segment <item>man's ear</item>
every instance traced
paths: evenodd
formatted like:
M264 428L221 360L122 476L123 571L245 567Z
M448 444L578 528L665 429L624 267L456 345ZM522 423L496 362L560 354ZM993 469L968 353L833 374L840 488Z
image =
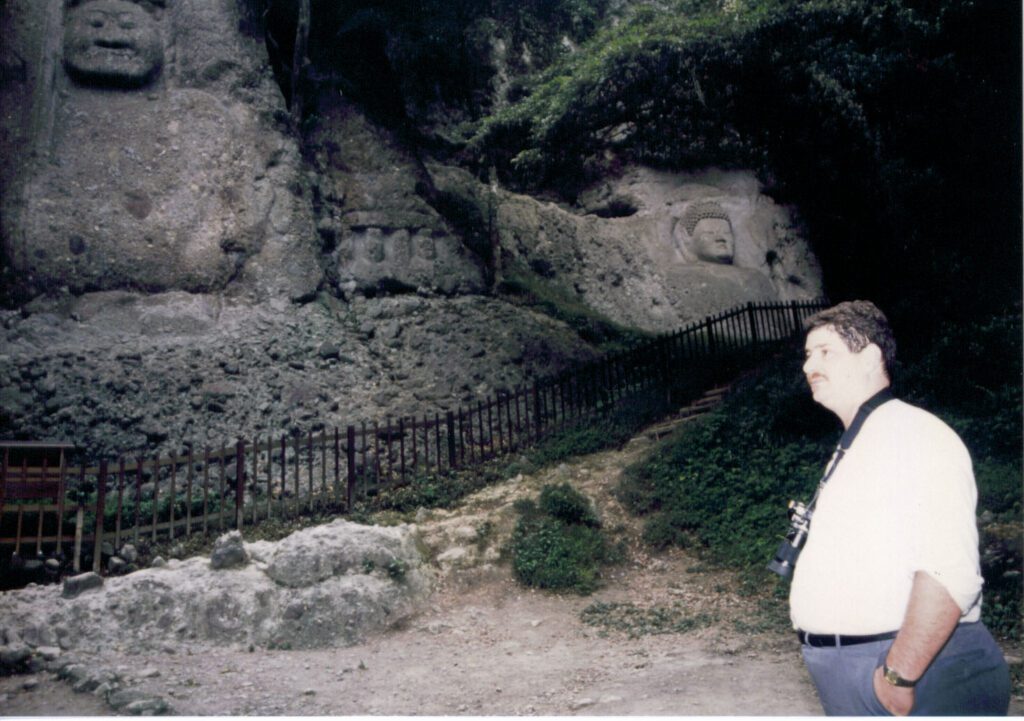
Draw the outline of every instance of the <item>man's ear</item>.
M874 343L869 343L861 352L862 357L866 365L866 369L870 371L876 371L884 375L886 374L885 366L882 352L879 346Z

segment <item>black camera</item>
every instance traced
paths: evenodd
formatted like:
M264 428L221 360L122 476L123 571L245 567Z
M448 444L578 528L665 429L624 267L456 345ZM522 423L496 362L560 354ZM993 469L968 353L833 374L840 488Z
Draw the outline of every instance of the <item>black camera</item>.
M776 552L774 559L767 565L768 569L787 579L791 577L798 558L806 540L813 511L800 502L790 501L788 508L790 527L783 541Z

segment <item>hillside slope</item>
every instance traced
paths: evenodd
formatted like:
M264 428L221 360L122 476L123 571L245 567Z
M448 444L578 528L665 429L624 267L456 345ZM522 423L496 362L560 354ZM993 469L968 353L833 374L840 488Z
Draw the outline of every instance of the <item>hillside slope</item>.
M187 646L143 655L108 653L88 659L90 664L119 674L127 687L164 698L176 713L294 715L333 714L528 715L820 715L820 709L778 601L739 593L734 574L707 566L684 550L652 554L639 541L639 524L613 497L624 468L660 447L646 433L618 449L591 454L492 486L472 495L452 511L421 511L417 524L442 580L428 606L406 625L360 646L316 651L250 651L244 648ZM536 495L545 484L568 481L593 499L606 529L629 549L626 563L610 568L601 589L589 598L529 591L513 582L499 552L512 528L514 500ZM78 715L106 713L90 696L78 706L68 685L44 673L27 684L23 676L0 679L5 711L18 715L41 715L73 708ZM1019 693L1010 706L1012 715L1024 712L1024 700Z

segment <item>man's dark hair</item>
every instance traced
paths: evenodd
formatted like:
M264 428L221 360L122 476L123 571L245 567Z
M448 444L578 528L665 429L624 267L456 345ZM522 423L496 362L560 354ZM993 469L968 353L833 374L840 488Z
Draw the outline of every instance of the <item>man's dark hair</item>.
M852 352L859 352L872 342L881 349L886 374L891 380L894 367L896 352L896 343L889 323L883 312L870 301L857 300L843 302L814 314L805 320L804 325L807 332L826 325L833 328Z

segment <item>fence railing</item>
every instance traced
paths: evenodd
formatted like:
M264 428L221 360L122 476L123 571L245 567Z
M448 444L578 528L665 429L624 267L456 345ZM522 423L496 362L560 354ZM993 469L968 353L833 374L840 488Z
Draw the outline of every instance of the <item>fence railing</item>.
M13 547L13 555L0 554L0 576L43 567L48 556L77 571L86 566L100 572L102 558L129 542L136 545L255 524L266 519L292 517L318 508L349 512L358 500L429 476L468 467L535 445L551 434L583 423L644 392L663 391L680 404L735 372L739 364L748 363L801 331L804 318L825 305L817 301L745 305L552 376L536 380L531 386L500 392L470 405L416 417L387 418L294 436L240 438L229 446L199 451L187 446L183 453L163 457L132 453L94 463L68 464L73 445L0 441L3 457L0 473L0 547Z

